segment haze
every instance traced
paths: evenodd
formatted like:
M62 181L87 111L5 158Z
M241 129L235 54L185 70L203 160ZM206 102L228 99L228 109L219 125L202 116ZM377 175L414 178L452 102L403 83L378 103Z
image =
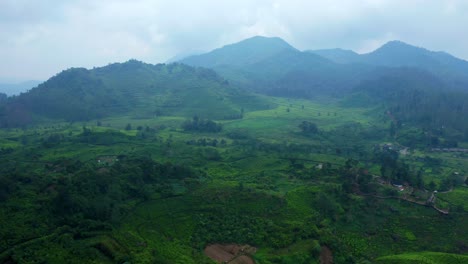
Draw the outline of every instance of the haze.
M44 80L65 69L72 67L92 67L133 58L150 63L164 62L174 56L199 51L206 51L256 35L281 37L299 49L344 48L362 53L371 51L388 41L396 39L433 50L442 50L464 59L468 59L468 38L464 26L468 24L468 1L377 0L357 1L299 1L295 0L259 1L238 0L234 1L215 1L209 0L189 1L173 0L169 1L140 0L136 1L106 0L99 1L83 0L57 1L1 0L0 8L0 81L21 81L33 79Z

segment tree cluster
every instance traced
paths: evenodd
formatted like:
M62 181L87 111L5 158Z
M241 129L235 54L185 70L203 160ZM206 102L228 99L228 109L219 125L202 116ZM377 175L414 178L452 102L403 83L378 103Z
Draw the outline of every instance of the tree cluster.
M312 122L308 121L302 121L302 122L299 126L299 127L304 134L314 134L318 133L318 128L316 124Z
M208 132L217 133L215 132L220 132L222 129L222 125L219 124L211 120L207 119L202 119L197 116L193 116L192 120L187 120L182 124L182 128L186 131Z

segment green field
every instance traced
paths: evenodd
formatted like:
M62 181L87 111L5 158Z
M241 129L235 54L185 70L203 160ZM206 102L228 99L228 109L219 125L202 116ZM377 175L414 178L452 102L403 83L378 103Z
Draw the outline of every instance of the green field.
M433 153L423 149L414 149L391 160L395 170L381 176L381 168L393 153L381 146L385 143L399 144L388 134L389 122L379 109L345 107L337 103L265 97L270 107L262 110L246 109L242 118L230 120L214 120L223 127L220 132L188 131L182 127L188 116L160 116L148 118L129 116L105 118L78 123L54 122L21 129L4 129L0 131L1 166L0 213L0 262L28 263L213 263L203 252L204 246L213 243L253 244L259 250L253 257L257 263L318 263L324 247L331 249L335 263L415 263L422 258L429 263L441 263L449 259L465 260L467 244L467 227L466 187L463 182L448 182L457 185L452 191L437 194L444 206L450 209L449 215L442 215L416 197L409 197L424 204L411 203L392 186L379 183L379 177L401 177L411 185L417 182L416 175L421 169L425 187L433 180L438 190L452 174L463 175L468 172L466 157L457 154ZM315 124L318 130L314 132L303 131L300 125L305 121ZM425 251L452 253L413 253Z

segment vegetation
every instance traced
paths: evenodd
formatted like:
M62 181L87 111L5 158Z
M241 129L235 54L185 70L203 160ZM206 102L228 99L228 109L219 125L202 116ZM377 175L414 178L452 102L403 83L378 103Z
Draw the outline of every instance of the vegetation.
M0 161L0 263L214 263L203 253L206 246L216 243L250 245L257 249L256 253L244 253L258 263L320 263L320 259L333 258L333 263L464 263L468 252L467 172L466 151L468 142L464 134L465 93L438 90L437 85L429 86L429 75L414 76L415 70L395 69L394 74L361 84L343 97L285 98L254 94L237 88L211 70L177 64L153 65L131 61L90 70L72 69L61 73L26 94L4 100L1 106ZM259 63L285 44L276 39L276 46L238 63ZM318 57L323 65L332 63ZM438 109L440 113L429 112L431 108ZM63 98L70 98L70 104L64 103ZM289 49L295 56L301 52Z
M194 68L179 64L162 65L153 65L147 64L134 60L128 62L111 64L107 66L90 70L79 68L73 68L60 73L26 93L9 98L0 109L0 127L12 127L23 126L49 119L63 120L69 122L85 121L129 114L136 118L150 118L160 116L176 116L191 117L195 114L204 118L228 119L239 116L242 111L264 109L266 105L261 98L230 86L226 81L211 70L200 68Z
M217 132L221 131L222 127L222 126L211 120L205 120L201 119L197 116L194 116L192 120L187 120L182 124L182 128L186 131L190 131L209 132Z

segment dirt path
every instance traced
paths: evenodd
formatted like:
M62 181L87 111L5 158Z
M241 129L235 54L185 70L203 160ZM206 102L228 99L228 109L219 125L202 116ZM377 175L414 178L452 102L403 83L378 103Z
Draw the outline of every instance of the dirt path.
M403 197L387 196L381 196L370 194L360 194L358 195L364 196L368 196L380 199L396 199L412 203L414 204L432 208L440 213L445 214L443 215L448 215L449 213L448 211L437 208L435 205L430 205L424 202L414 200L414 199L407 198Z

